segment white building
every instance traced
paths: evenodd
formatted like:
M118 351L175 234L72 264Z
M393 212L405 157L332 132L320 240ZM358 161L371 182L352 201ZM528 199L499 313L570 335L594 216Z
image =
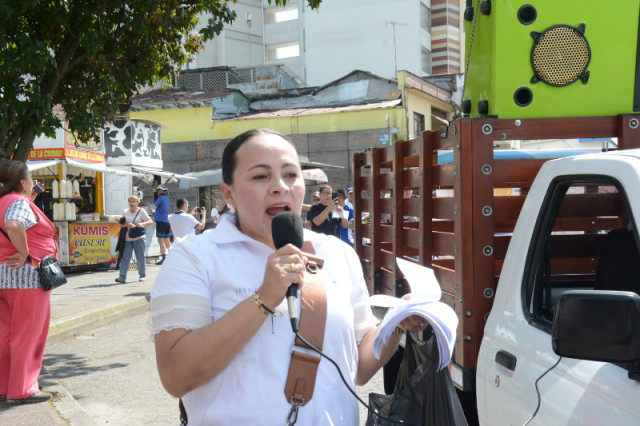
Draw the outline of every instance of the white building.
M270 6L266 0L240 0L233 6L238 16L233 24L226 27L218 37L206 43L205 48L186 69L196 69L218 67L248 67L281 64L305 86L319 86L343 76L356 69L367 71L386 78L396 78L396 70L406 70L418 76L462 73L463 40L461 0L324 0L317 11L310 9L305 0L292 0L284 7Z

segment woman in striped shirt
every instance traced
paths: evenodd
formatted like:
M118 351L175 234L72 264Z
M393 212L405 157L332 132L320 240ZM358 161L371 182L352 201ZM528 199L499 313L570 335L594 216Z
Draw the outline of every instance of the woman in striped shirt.
M0 163L0 237L0 311L0 400L4 400L5 404L18 404L44 402L50 399L51 395L40 391L37 380L41 369L44 350L49 327L50 311L50 293L41 288L36 267L41 259L48 255L57 255L57 241L55 235L55 226L32 201L34 183L26 164L22 162L5 160Z

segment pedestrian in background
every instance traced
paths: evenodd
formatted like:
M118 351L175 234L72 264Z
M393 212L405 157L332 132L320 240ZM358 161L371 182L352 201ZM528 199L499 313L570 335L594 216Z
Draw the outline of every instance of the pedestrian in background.
M353 214L350 215L351 219L349 220L348 227L348 236L349 240L352 245L355 243L355 222L354 217L355 217L354 194L354 190L352 186L347 189L347 199L345 203L351 210Z
M224 182L221 187L224 198L235 209L235 214L224 214L216 228L199 237L180 240L175 245L153 287L150 305L158 368L163 385L171 395L182 398L190 424L203 425L218 423L230 425L285 424L288 415L294 407L284 393L294 339L289 318L274 315L286 308L285 294L292 282L304 284L306 256L300 249L290 243L276 250L272 235L272 219L279 212L290 211L300 215L305 186L297 153L293 144L282 135L267 129L248 131L236 137L224 148L222 164ZM323 351L336 361L350 388L363 384L391 357L401 339L401 333L393 334L378 361L372 353L377 321L372 313L360 263L354 250L336 239L306 230L303 238L325 262L323 272L326 276L326 328ZM297 412L298 425L358 425L358 403L341 382L333 365L323 359L319 364L313 397ZM412 316L399 325L414 332L424 330L426 325Z
M183 238L189 235L195 235L195 229L202 230L205 228L206 215L204 207L194 207L190 213L186 213L188 212L189 205L187 200L183 198L179 198L176 203L177 211L170 215L169 219L172 231L176 239ZM200 222L194 217L199 213L201 216Z
M322 185L319 192L320 198L319 203L312 206L307 214L307 220L311 222L311 228L313 231L323 233L327 235L331 235L339 238L339 234L338 225L341 221L342 209L338 204L337 193L334 198L331 186Z
M354 214L353 209L349 207L346 203L346 193L344 189L341 188L336 191L338 195L338 207L342 208L342 216L338 225L339 235L340 233L340 239L346 243L352 245L354 241L350 238L349 233L349 224L353 222Z
M354 200L354 192L353 187L349 187L347 190L347 196L346 205L347 205L354 211L355 211Z
M22 162L4 160L0 165L0 260L0 399L7 404L22 404L48 401L52 396L39 390L38 379L41 369L44 350L49 328L51 291L44 291L41 287L36 267L41 259L49 255L58 256L55 226L33 202L35 195L33 191L34 184L26 164Z
M124 246L120 267L119 276L115 281L121 283L126 283L126 278L129 264L133 253L135 253L136 260L138 268L139 280L146 281L146 261L145 257L146 245L146 235L140 231L140 230L153 223L146 210L138 206L139 202L139 198L132 194L128 199L129 208L124 210L120 223L121 228L126 231Z
M223 214L229 211L229 209L226 203L221 199L217 199L214 206L211 211L211 217L214 222L214 224L217 224L219 220L222 215Z
M307 214L313 205L318 204L320 200L319 192L317 191L316 191L312 193L311 198L311 203L309 204L302 203L302 214L303 224L305 228L310 229L311 229L311 223L307 218Z
M167 187L163 185L158 185L156 189L156 198L154 204L156 208L154 218L156 225L156 235L160 248L161 258L155 263L160 266L164 261L168 252L171 247L171 243L170 239L171 233L171 228L169 218L170 201L167 192Z

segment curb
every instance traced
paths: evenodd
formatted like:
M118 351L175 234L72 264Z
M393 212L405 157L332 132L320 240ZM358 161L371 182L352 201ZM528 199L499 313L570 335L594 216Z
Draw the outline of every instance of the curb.
M61 318L50 323L47 344L56 343L77 334L118 321L124 318L148 311L148 296L137 296L126 300L103 305Z

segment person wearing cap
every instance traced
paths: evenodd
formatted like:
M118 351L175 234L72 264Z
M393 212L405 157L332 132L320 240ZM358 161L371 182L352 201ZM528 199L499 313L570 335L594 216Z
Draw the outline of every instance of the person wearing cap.
M346 202L346 194L344 189L340 188L336 191L338 195L338 206L342 207L343 211L342 217L340 223L338 224L339 236L341 240L348 244L353 245L354 239L349 235L349 231L351 231L350 225L354 223L354 214L353 210Z
M156 262L157 265L162 265L171 246L170 238L171 232L171 228L169 220L169 213L170 203L168 195L166 195L167 189L166 185L158 185L156 189L156 198L154 204L156 208L154 219L156 223L156 234L160 248L161 255L161 259Z
M354 197L354 190L352 186L347 189L347 199L345 203L351 210L352 213L355 214ZM354 245L355 239L355 225L353 216L352 214L348 224L348 237L350 244Z

